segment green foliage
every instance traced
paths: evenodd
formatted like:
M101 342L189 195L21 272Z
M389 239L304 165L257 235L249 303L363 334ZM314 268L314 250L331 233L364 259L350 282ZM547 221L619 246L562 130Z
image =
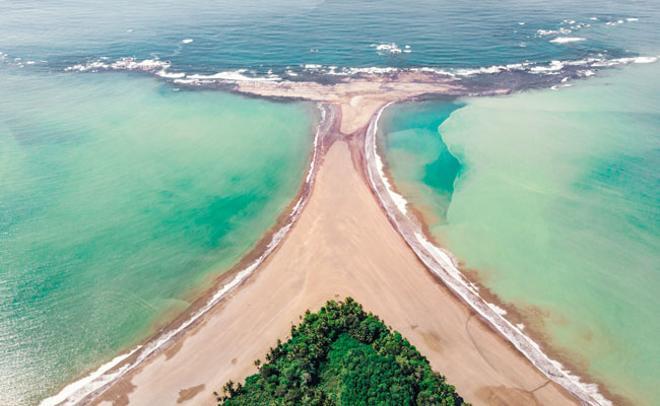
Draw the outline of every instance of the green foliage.
M329 301L318 313L306 312L302 324L292 327L290 340L284 343L279 342L266 356L267 363L255 363L259 368L259 372L247 378L243 386L228 382L224 387L224 396L218 396L219 404L228 406L264 404L271 405L290 405L294 404L317 405L463 405L463 400L455 391L454 387L446 383L444 377L432 371L428 362L410 343L397 332L393 332L374 315L365 313L361 306L350 297L344 302Z

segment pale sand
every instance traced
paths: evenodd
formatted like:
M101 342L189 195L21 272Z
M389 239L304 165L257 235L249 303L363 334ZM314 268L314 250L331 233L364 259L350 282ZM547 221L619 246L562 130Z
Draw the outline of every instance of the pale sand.
M170 349L152 358L136 371L124 377L101 398L102 403L116 402L140 405L169 404L214 404L213 390L218 389L228 380L240 381L257 370L252 361L263 358L277 338L286 340L291 325L299 322L299 316L307 309L316 310L329 299L351 296L409 339L468 401L478 404L558 405L576 403L564 390L543 376L507 342L488 327L431 275L421 264L391 225L355 167L346 143L340 140L330 148L319 170L315 186L307 206L289 235L279 248L253 276L204 318L204 322L185 332ZM341 114L355 117L343 129L348 133L380 106L373 104L359 114L348 104Z
M312 82L271 82L243 81L234 83L231 88L236 92L264 97L309 100L341 105L343 116L341 122L341 133L350 134L364 127L377 109L388 102L402 101L425 95L454 95L465 94L465 89L451 79L434 74L421 72L400 72L392 75L366 75L362 77L344 80L334 84L323 84ZM490 91L494 94L507 93L506 89Z

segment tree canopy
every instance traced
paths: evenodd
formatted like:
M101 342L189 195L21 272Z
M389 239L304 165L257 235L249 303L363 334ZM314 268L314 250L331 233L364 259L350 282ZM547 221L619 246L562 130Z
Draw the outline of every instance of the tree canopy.
M330 301L317 313L306 312L300 325L292 327L290 340L284 343L279 342L266 356L266 363L256 362L259 372L247 378L244 384L236 384L230 381L223 388L223 395L217 395L219 404L229 406L264 404L273 405L374 405L463 405L464 401L440 374L433 372L427 359L399 333L386 326L378 317L363 310L362 306L350 297L343 302Z

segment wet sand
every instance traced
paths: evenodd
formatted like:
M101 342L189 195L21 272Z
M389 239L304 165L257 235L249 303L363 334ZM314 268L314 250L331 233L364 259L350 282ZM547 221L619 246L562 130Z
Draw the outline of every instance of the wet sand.
M315 311L328 300L351 296L409 339L430 361L433 369L443 374L466 400L477 405L560 405L581 403L566 388L547 378L562 382L560 376L545 368L546 376L526 358L479 306L468 300L431 265L417 243L411 243L404 222L392 216L391 205L372 175L378 164L365 142L379 112L386 104L428 97L449 97L466 92L454 83L421 73L409 73L383 77L355 79L332 84L246 81L226 84L226 90L257 97L318 101L331 121L319 128L313 163L303 191L304 204L293 210L302 210L283 240L254 272L241 275L244 271L223 275L218 285L205 297L214 296L227 281L241 279L214 306L135 367L84 399L83 403L104 404L216 404L213 391L219 390L230 379L237 382L257 371L253 361L263 359L277 339L286 340L290 329L307 309ZM183 322L181 318L172 324L174 329ZM202 306L209 299L201 298ZM505 89L493 93L507 93Z
M319 169L312 194L298 221L276 252L240 287L234 290L199 323L184 333L165 351L149 359L140 367L117 382L96 401L102 404L214 404L213 390L218 390L228 380L240 381L257 370L252 361L264 356L277 339L287 339L290 328L307 309L316 310L329 299L342 299L350 295L409 339L430 361L433 368L446 375L462 396L474 404L560 405L577 403L565 390L547 379L508 342L495 332L450 292L424 267L392 226L365 181L358 156L349 147L355 144L355 134L345 134L329 148ZM342 106L342 133L360 130L357 123L365 123L384 102L365 104L348 99Z

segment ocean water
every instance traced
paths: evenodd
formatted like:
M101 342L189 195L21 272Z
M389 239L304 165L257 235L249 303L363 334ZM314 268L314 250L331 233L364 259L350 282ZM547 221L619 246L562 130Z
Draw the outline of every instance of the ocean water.
M606 384L608 389L632 399L635 404L658 404L660 373L660 299L656 293L660 288L660 115L660 65L646 65L608 72L604 77L580 82L571 88L527 92L506 97L465 99L459 102L432 102L394 106L384 118L383 146L396 185L427 222L432 234L504 302L518 307L530 329L547 337L551 349Z
M181 311L209 280L235 263L273 223L300 185L311 146L315 109L308 105L271 103L208 90L189 91L185 86L200 78L321 79L392 69L428 68L464 80L468 88L508 87L517 89L574 84L551 97L575 97L595 79L576 81L591 76L604 76L594 86L610 96L583 97L580 112L612 118L603 111L621 111L618 94L628 94L627 110L650 105L642 88L657 81L657 71L630 65L655 62L660 54L660 3L655 0L626 1L510 0L471 2L416 0L319 1L301 0L192 0L188 1L0 0L0 404L33 404L63 384L104 362ZM450 229L469 180L485 173L489 159L456 153L459 144L439 139L434 129L447 118L475 112L482 102L503 107L492 120L515 116L517 97L546 98L544 92L521 96L395 107L389 125L393 130L389 160L400 188L428 218L434 233ZM509 273L491 286L507 301L536 304L562 313L568 300L524 293L530 273L482 265L474 252L447 231L440 239L452 243L460 257L480 271L489 287L488 272ZM625 153L615 174L601 166L601 177L618 177L620 188L639 186L635 193L650 193L651 172L628 173L649 159L638 155L648 139L617 121ZM600 377L609 367L622 375L619 387L647 388L656 375L634 379L611 356L599 358L595 344L585 350L592 371ZM596 338L602 312L630 314L602 298L585 306L585 323ZM617 148L593 141L583 156L565 154L582 165L604 163ZM493 142L506 151L522 120L503 121ZM550 325L554 342L569 349L572 329ZM584 192L600 202L606 187L583 179ZM617 232L621 219L587 229L607 235ZM645 296L621 286L620 292L638 307ZM568 142L586 126L565 122ZM631 211L618 213L651 227L648 219ZM606 68L625 65L621 80ZM602 274L618 273L613 267L603 267ZM483 200L498 191L483 189ZM552 146L554 134L543 132ZM586 270L580 282L593 276Z
M273 224L297 192L307 166L314 128L315 107L303 104L279 104L216 92L181 92L151 79L116 73L93 75L62 74L40 75L4 71L0 75L0 195L0 405L33 404L62 385L135 343L189 305L195 294L207 288L215 276L232 266Z
M6 1L0 3L0 50L10 62L22 65L32 61L32 69L60 69L90 62L110 62L127 57L171 62L171 72L206 73L246 70L245 74L283 74L288 71L335 72L345 68L390 67L433 67L445 69L470 69L527 62L540 63L591 58L616 58L656 52L656 38L660 37L659 19L660 7L654 0L630 1L585 0L577 4L573 1L507 0L472 2L417 0L403 4L395 0L331 1L277 0L266 3L255 0L192 0L187 2L146 0L138 3L126 0L107 3L97 1L63 0L52 2L29 0L20 2Z

